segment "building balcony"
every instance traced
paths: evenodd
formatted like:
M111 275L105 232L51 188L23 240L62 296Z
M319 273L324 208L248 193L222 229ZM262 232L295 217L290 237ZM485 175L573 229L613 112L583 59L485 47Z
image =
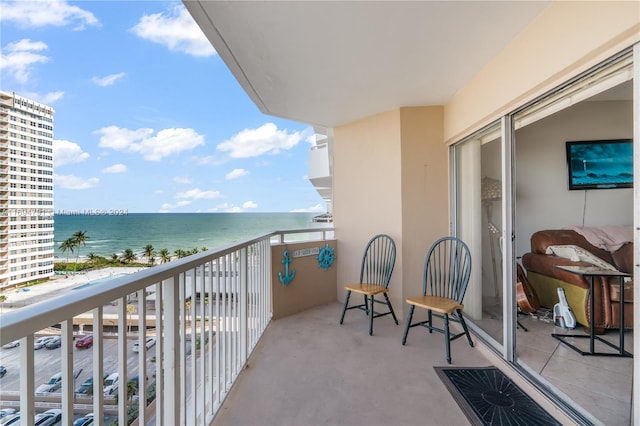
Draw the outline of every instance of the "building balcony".
M242 243L204 252L113 279L105 286L90 282L67 289L55 297L51 294L41 295L38 303L11 303L12 291L3 305L0 342L4 346L16 341L20 344L12 348L2 347L2 362L8 371L3 379L0 397L3 406L17 407L27 424L32 424L35 414L54 406L63 410L62 424L69 424L82 413L93 412L97 418L109 417L109 423L128 424L127 419L137 419L138 424L210 424L220 406L273 317L306 309L308 300L314 304L335 301L335 270L326 273L310 253L332 242L325 237L330 228L319 228L315 231L306 230L269 234ZM328 283L329 292L321 297L303 298L299 303L287 300L296 290L284 294L278 278L283 252L298 247L305 254L294 261L299 279L308 284ZM34 350L34 345L41 336L61 336L60 348ZM62 373L61 385L50 392L39 392L36 387L58 372ZM108 393L103 387L104 373L119 375L119 386ZM93 378L92 397L76 393L78 381ZM91 348L76 348L77 338L90 333L94 338ZM138 352L132 350L136 341L144 342L153 337L154 345L140 345ZM310 239L293 243L301 234ZM37 286L28 290L35 300ZM130 383L135 377L137 385L135 390Z
M54 407L63 409L62 424L71 424L75 418L91 411L106 424L209 425L296 424L422 424L437 416L439 424L467 424L465 416L432 367L446 365L442 335L414 331L405 347L401 345L402 325L395 325L390 317L376 318L374 336L368 336L368 318L359 311L348 311L343 325L338 325L342 307L337 301L336 264L320 268L316 254L327 245L335 248L337 242L327 238L328 227L309 234L309 230L270 234L219 249L211 250L110 280L108 285L90 281L54 298L11 310L5 302L0 339L2 346L17 340L20 346L2 350L3 364L9 369L0 392L1 405L18 409L31 423L36 413ZM512 371L476 337L473 349L462 338L452 344L453 365L466 366L500 365L505 372ZM569 423L553 405L512 372L512 378L551 413ZM52 392L38 393L35 387L59 371L63 373L62 385ZM38 338L48 335L61 335L61 348L33 350ZM103 376L116 372L119 377L119 387L111 393L103 387ZM84 380L93 377L90 394L76 392ZM84 347L79 338L92 333L92 346ZM133 350L135 342L146 342L149 337L152 341ZM310 239L295 239L303 231ZM286 252L292 263L283 263ZM283 277L294 276L290 282Z

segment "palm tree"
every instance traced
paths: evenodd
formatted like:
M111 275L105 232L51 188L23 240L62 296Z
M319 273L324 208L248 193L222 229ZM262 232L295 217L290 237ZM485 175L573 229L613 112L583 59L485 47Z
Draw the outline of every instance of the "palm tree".
M86 246L86 242L89 238L90 237L86 235L86 231L77 231L73 234L72 238L74 245L78 247L78 250L76 260L76 265L74 266L74 270L77 265L79 257L80 249L81 246Z
M169 262L171 259L170 253L169 252L167 248L164 248L159 251L159 254L161 261L162 264Z
M99 256L96 254L92 252L91 252L87 255L89 262L94 263L99 259Z
M137 258L135 254L132 249L128 248L124 251L122 258L125 263L130 263L136 260Z
M155 250L151 244L149 244L145 246L144 251L144 256L147 257L149 265L153 264L155 260L154 257L156 253Z
M117 253L113 253L111 256L111 261L115 263L116 262L119 260L119 257Z
M72 238L67 238L69 239L64 240L60 246L59 248L62 253L69 251L73 252L75 245L75 243ZM67 253L66 271L66 275L68 275L68 255Z
M126 306L126 310L128 315L128 334L131 334L131 318L132 314L136 311L136 309L135 305L131 304L127 304Z
M0 315L2 312L2 307L6 301L7 300L7 296L5 294L1 294L0 297Z
M176 249L174 252L174 255L178 258L182 258L186 256L187 255L184 250L180 249Z

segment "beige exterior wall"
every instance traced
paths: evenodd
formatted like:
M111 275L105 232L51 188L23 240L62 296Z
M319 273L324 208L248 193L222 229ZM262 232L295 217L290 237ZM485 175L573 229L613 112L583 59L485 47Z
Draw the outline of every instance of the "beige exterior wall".
M336 301L336 273L338 262L338 253L335 240L327 240L292 244L274 245L271 249L271 268L272 274L271 281L273 300L273 320L277 319L319 306ZM294 257L296 251L317 248L324 248L327 243L333 249L336 257L333 265L325 270L319 264L316 255L309 255ZM278 272L284 274L285 270L282 262L284 250L288 250L292 261L289 265L289 272L296 271L293 280L286 286L281 283Z
M427 251L433 240L449 233L448 190L448 148L442 143L443 135L442 125L443 111L442 107L406 107L334 129L334 180L335 184L334 197L335 228L341 255L338 271L338 299L344 300L343 284L357 282L363 249L369 239L376 233L387 233L393 237L397 246L397 260L389 289L392 303L401 320L404 313L404 298L421 292L423 263Z
M423 268L426 254L430 246L436 239L449 234L448 149L442 144L443 136L443 107L421 107L400 109L401 122L402 180L401 185L402 205L402 236L403 298L415 296L422 292Z
M381 233L390 235L396 243L397 259L389 287L390 297L395 310L401 312L402 296L401 286L403 281L402 230L401 188L402 174L400 111L395 110L380 114L334 129L334 201L333 205L335 234L340 255L337 282L339 300L344 300L344 284L358 282L362 255L365 246L373 235Z
M461 137L530 101L623 50L640 41L640 1L557 1L552 3L526 31L514 40L445 106L444 139L449 142L454 142Z

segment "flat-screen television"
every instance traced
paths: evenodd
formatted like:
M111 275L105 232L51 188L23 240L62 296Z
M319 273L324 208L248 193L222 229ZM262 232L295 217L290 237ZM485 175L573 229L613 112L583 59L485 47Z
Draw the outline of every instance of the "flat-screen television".
M569 190L597 189L628 188L633 187L633 144L631 139L618 139L614 140L566 141L566 154L568 169L568 176Z

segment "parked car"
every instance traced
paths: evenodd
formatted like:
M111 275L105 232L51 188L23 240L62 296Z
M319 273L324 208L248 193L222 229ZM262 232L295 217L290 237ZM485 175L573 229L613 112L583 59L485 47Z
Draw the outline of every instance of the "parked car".
M82 385L76 390L76 394L81 395L87 395L91 394L93 387L93 375L92 375L82 383ZM104 380L109 376L105 372L103 379Z
M51 393L57 390L61 387L62 381L62 372L55 374L50 378L48 382L41 385L36 389L36 394L45 394ZM78 377L82 371L82 369L77 369L79 370L74 370L74 378Z
M118 373L113 373L110 375L104 380L103 385L104 385L103 390L104 395L112 395L116 393L118 388L118 380L119 376Z
M61 347L61 344L62 340L61 336L56 336L48 342L45 344L46 349L55 349Z
M49 341L53 340L55 336L44 336L39 338L34 341L34 349L37 350L43 348Z
M148 348L150 348L156 344L156 339L153 337L147 337L145 341L145 346ZM133 345L133 352L139 352L139 341L135 341Z
M62 409L50 409L42 413L36 414L35 419L34 426L48 426L53 425L61 421L62 417Z
M91 333L90 335L86 335L80 338L76 341L75 346L77 348L89 348L92 346L93 342L93 336Z
M20 341L19 340L15 340L13 341L8 343L2 346L2 348L7 349L8 349L12 348L17 347L20 345Z
M39 386L36 390L36 394L45 394L53 392L60 388L62 383L62 373L57 373L50 377L49 381Z
M0 420L0 425L3 426L10 426L8 425L19 426L20 422L21 416L19 412L16 413L8 416L1 419Z
M0 409L0 418L4 418L10 416L14 414L16 414L17 410L13 408L3 408L5 409Z
M74 421L73 426L86 426L93 425L94 421L94 417L93 413L88 413L90 414L86 414L84 417L78 418L78 419Z
M7 372L7 371L6 367L0 365L0 378L4 377L4 376ZM1 415L0 417L2 417Z

